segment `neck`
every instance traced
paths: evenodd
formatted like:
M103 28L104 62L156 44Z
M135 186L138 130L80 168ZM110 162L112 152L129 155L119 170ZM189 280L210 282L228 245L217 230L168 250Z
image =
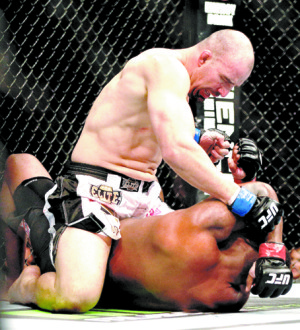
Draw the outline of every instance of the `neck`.
M197 46L193 46L188 48L178 50L178 52L180 55L180 60L187 70L190 76L196 61L196 63L198 59L197 55L197 51L195 51L195 47Z

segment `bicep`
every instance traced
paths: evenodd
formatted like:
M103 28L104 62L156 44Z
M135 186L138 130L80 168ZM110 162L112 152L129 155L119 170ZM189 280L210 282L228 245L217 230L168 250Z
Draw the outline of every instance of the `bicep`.
M148 105L151 123L156 136L163 142L168 141L173 141L177 138L184 138L186 133L189 138L194 131L194 122L190 108L187 102L174 93L164 90L166 91L155 91L149 96Z
M187 98L188 91L190 84L189 78L185 69L183 70L182 65L177 63L161 63L156 61L152 69L147 78L147 104L150 117L153 128L157 137L164 141L174 139L180 132L183 138L185 133L190 136L194 130L194 122L192 112L188 103Z

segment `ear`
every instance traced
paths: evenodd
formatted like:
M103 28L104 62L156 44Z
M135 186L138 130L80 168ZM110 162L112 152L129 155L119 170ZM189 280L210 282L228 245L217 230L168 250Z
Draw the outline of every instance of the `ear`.
M208 60L212 57L212 54L210 50L203 50L198 59L198 66L201 66Z

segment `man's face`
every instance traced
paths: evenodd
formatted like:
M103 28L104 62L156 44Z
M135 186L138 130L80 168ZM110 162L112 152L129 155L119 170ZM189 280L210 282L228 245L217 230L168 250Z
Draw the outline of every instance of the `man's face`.
M296 279L300 277L300 248L296 249L293 249L290 254L291 260L291 269L293 274L293 278Z
M214 60L213 58L209 58L204 61L199 60L199 66L191 73L191 82L189 96L202 102L210 96L220 96L225 97L234 86L239 86L249 77L250 73L243 63L239 63L239 61L232 59L228 59Z

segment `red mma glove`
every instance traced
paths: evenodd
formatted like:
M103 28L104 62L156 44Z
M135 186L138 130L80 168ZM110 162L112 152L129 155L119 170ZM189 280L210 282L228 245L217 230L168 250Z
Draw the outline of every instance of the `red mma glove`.
M259 259L256 261L254 285L250 292L263 298L268 297L274 298L279 296L284 295L289 292L292 286L293 280L293 276L291 271L289 267L286 263L286 257L287 251L285 245L282 243L278 243L268 242L260 245L259 252Z

